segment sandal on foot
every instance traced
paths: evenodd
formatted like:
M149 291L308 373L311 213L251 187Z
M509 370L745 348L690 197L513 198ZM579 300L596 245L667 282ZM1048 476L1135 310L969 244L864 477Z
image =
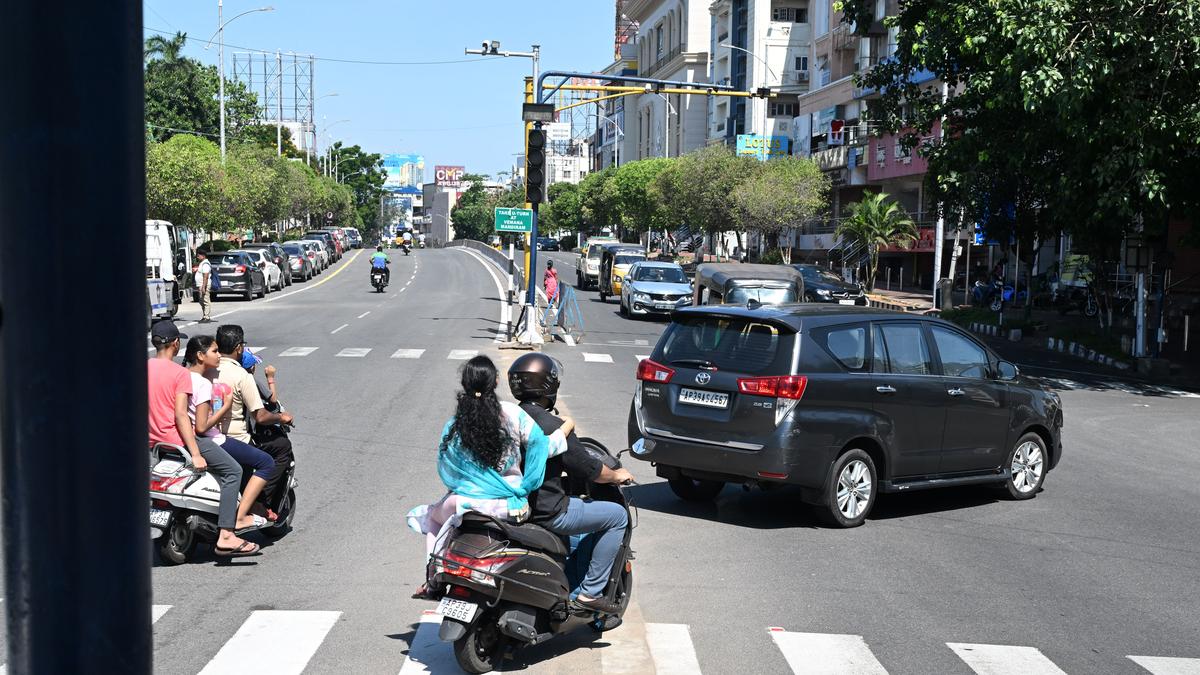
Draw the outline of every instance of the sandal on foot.
M222 557L242 557L255 555L259 553L261 548L258 544L243 540L242 544L235 548L228 548L217 546L213 549L216 555Z
M266 527L270 522L264 517L257 515L253 515L253 525L235 529L235 534L239 535Z

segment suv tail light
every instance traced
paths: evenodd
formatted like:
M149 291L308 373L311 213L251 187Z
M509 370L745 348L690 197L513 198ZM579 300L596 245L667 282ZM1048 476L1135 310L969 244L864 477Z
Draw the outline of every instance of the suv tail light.
M740 393L753 395L775 397L775 425L777 426L796 406L805 393L807 382L807 376L790 375L747 378L739 378L737 385Z
M240 264L235 267L235 270L234 270L236 274L244 274L246 271L246 266Z
M637 380L642 381L665 384L670 382L675 372L675 370L648 359L644 359L639 364L637 372Z
M803 397L807 383L807 376L775 376L738 379L738 389L740 393L779 398L798 401Z

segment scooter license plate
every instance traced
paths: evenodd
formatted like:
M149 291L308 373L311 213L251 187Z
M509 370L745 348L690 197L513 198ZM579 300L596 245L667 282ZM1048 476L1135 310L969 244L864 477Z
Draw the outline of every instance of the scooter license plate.
M151 507L150 510L150 521L151 525L164 529L168 527L171 515L170 511Z
M437 609L437 613L443 616L465 623L470 623L473 619L479 607L474 603L448 598L442 598Z

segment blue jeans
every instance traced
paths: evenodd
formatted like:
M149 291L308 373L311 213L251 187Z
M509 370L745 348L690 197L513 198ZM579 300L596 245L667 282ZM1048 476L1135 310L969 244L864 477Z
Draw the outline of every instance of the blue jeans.
M273 478L276 472L276 464L272 457L265 452L257 448L227 435L221 448L240 465L250 467L254 470L253 475L259 477L268 482Z
M586 576L579 590L579 594L594 598L602 596L614 561L623 540L628 521L627 513L620 504L602 501L585 501L578 498L570 498L567 509L545 525L546 529L565 535L596 533L597 539Z

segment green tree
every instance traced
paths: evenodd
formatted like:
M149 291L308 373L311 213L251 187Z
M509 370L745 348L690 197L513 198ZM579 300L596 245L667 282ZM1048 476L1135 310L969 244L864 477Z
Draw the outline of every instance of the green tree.
M227 156L223 182L224 208L229 230L237 232L252 230L257 232L265 226L285 217L287 210L287 193L275 164L282 161L276 157L274 151L248 144L240 144L231 148Z
M762 233L780 253L784 264L791 264L791 247L780 247L779 236L789 229L798 227L826 209L829 180L813 161L796 157L784 157L766 162L760 170L734 188L731 198L734 211L742 227Z
M483 241L488 241L494 229L494 213L493 200L484 188L484 177L476 174L466 174L462 179L470 185L461 195L451 213L451 217L456 238Z
M878 265L879 252L881 248L916 240L918 236L916 225L896 202L881 193L867 193L860 202L849 204L849 217L843 219L834 234L842 239L849 241L866 252L868 259L866 286L873 291Z
M287 158L306 159L307 155L296 146L291 137L291 130L286 126L279 128L269 124L251 124L241 129L237 136L239 142L252 144L276 152L278 136L282 135L282 156Z
M579 184L578 190L580 211L587 232L593 234L599 233L602 228L616 225L618 216L612 200L612 194L607 188L607 184L617 169L612 165L602 170L588 174Z
M584 224L579 185L570 183L554 183L548 190L548 202L540 207L539 218L547 224L547 230L553 229L577 232L584 230Z
M344 146L339 142L333 145L330 151L331 169L335 170L339 180L352 191L355 208L357 212L356 221L359 225L377 222L383 185L386 178L381 155L374 153L367 153L358 145Z
M730 149L723 146L708 146L676 158L674 165L658 174L653 184L653 191L661 197L670 219L679 219L688 231L712 234L732 230L736 230L740 242L744 230L734 211L734 203L730 197L739 185L758 174L762 169L764 163L749 157L737 157Z
M663 205L651 187L655 178L675 160L664 158L650 158L624 164L617 168L605 185L606 198L611 204L617 218L626 232L641 232L663 229L668 222Z
M168 38L154 36L146 40L144 50L145 119L148 135L152 140L164 140L182 131L216 138L219 134L219 121L218 72L216 66L206 66L195 60L182 56L181 51L187 40L185 32ZM240 130L249 125L258 117L257 98L242 83L226 80L227 141L234 139Z
M202 231L223 230L226 223L223 217L221 184L223 180L218 146L206 139L188 135L179 135L161 143L150 143L147 148L146 167L146 206L148 218L168 220L174 224Z

